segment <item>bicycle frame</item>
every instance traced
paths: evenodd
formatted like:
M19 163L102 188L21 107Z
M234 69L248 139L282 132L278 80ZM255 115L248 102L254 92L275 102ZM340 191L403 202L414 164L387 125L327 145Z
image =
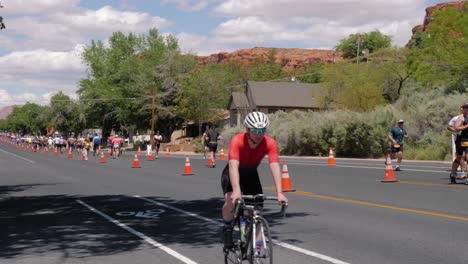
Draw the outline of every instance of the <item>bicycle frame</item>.
M242 263L242 260L248 260L249 263L254 263L254 260L263 263L260 259L267 259L268 263L273 263L272 252L272 242L271 235L268 223L262 216L261 204L267 200L277 200L277 197L258 195L243 195L241 200L236 201L236 205L234 209L234 216L233 227L237 226L241 234L241 221L245 219L248 220L245 229L244 240L240 234L238 241L234 241L235 246L233 249L225 250L225 263L228 263L228 256L230 252L233 254L233 263ZM262 240L261 252L267 252L262 254L257 254L257 236L261 242ZM283 204L281 208L281 212L283 216L287 206L287 204ZM246 204L245 200L249 200ZM244 215L246 211L248 215Z

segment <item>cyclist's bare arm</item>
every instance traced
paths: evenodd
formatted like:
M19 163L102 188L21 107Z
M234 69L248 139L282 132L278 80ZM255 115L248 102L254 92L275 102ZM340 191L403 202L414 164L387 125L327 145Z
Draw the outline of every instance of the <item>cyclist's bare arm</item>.
M280 166L278 162L274 162L270 163L270 168L275 185L279 204L288 202L288 200L284 195L282 192L281 172Z
M239 170L239 161L235 160L229 160L229 175L230 181L233 191L231 197L233 205L236 200L241 199L240 181Z

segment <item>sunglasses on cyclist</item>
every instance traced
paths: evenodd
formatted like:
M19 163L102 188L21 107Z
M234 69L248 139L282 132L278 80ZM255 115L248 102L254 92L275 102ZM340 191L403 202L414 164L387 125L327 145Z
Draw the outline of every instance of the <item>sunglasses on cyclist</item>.
M255 129L254 128L250 129L250 131L252 134L259 135L264 135L266 132L266 128L259 129Z

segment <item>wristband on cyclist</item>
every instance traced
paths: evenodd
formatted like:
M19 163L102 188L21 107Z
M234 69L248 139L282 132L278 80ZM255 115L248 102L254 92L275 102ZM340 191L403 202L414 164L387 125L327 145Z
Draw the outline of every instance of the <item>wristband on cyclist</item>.
M283 194L283 192L282 191L278 191L277 194Z

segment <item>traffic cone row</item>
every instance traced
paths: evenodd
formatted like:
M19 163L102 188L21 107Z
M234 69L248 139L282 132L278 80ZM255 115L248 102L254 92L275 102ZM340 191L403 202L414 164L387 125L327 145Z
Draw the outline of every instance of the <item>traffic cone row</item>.
M386 163L386 167L384 179L380 182L397 182L397 181L395 177L392 166L390 154L387 154Z

